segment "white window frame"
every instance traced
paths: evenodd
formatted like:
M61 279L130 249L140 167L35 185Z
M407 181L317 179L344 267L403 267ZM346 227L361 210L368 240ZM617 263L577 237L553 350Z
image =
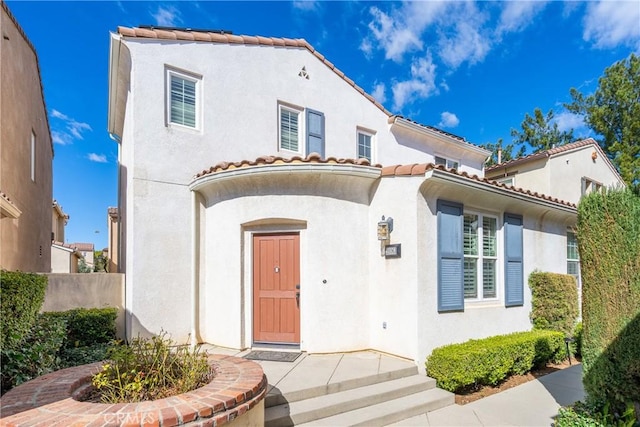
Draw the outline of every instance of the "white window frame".
M499 183L509 186L514 186L515 188L515 176L509 176L496 180Z
M358 159L363 158L367 158L372 165L375 161L375 132L369 131L361 128L357 128L356 137L356 158ZM369 150L370 154L369 158L360 154L360 135L362 135L369 138Z
M165 93L166 123L167 127L176 128L186 130L201 130L202 98L202 76L168 67L166 67L166 95ZM172 98L171 85L173 78L177 78L192 82L195 84L195 122L194 126L191 126L177 122L172 121L171 110L171 102Z
M292 153L303 154L304 147L303 147L304 123L304 119L303 115L304 109L299 107L293 106L288 104L278 103L278 114L277 118L278 136L278 141L277 143L278 151L283 151ZM289 148L284 148L282 145L282 139L283 135L282 128L282 115L283 111L297 115L298 120L297 139L297 150L293 150Z
M469 303L487 301L498 301L500 297L501 281L501 260L503 256L500 245L501 237L501 223L498 215L470 210L463 211L463 223L465 217L473 215L477 218L478 224L476 229L477 245L477 255L468 254L463 250L463 274L466 274L466 265L469 260L475 260L476 266L476 296L473 297L464 295L465 304ZM495 256L484 255L484 218L489 218L495 220ZM494 282L495 296L484 296L484 260L492 260L494 263ZM466 231L463 226L463 239Z
M604 187L603 184L587 177L582 177L582 181L581 194L583 196L592 192L597 191L602 191Z
M30 177L32 182L36 182L36 136L33 130L31 131L30 146Z
M577 243L577 236L575 232L571 230L568 230L567 233L566 256L567 254L567 274L574 276L578 285L580 282L580 261ZM575 265L577 274L570 273L570 265ZM576 248L575 249L576 258L570 257L570 249ZM573 235L573 239L569 238Z
M446 167L448 169L452 169L459 170L460 166L460 162L456 160L452 160L452 159L441 156L436 155L435 157L434 155L434 161L435 165L442 165Z

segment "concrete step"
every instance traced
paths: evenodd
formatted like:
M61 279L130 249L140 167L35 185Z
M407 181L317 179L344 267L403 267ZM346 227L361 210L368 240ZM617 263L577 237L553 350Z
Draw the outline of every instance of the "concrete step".
M276 389L271 389L265 399L265 408L269 408L275 406L299 401L325 395L354 389L393 380L417 375L418 371L416 365L377 374L361 377L348 379L332 383L282 393Z
M358 387L270 407L265 410L265 425L269 427L276 427L296 425L317 420L322 421L324 425L340 425L340 417L334 421L339 424L334 424L333 417L357 412L363 407L365 413L372 413L369 409L391 402L402 403L399 410L392 410L392 414L399 413L388 419L383 417L383 425L421 413L441 405L440 400L449 404L449 400L444 399L443 393L447 393L447 397L453 402L452 394L435 389L435 380L421 375L414 375ZM437 390L435 394L425 395L421 394L431 390ZM374 420L381 416L376 411ZM405 400L411 404L406 408ZM401 414L406 414L401 418L396 418ZM348 417L343 421L349 424ZM382 407L383 412L389 409ZM368 418L362 421L367 422Z
M438 388L428 390L384 402L328 417L315 420L309 423L299 424L301 426L386 426L391 424L454 404L455 399L453 394Z

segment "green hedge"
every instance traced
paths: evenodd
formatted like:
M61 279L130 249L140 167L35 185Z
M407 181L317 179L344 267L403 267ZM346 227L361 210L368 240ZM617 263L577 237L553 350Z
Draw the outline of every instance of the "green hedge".
M115 321L117 317L117 308L94 308L90 309L82 308L78 308L62 312L49 312L45 313L47 316L61 318L65 320L67 324L67 339L65 344L65 348L81 347L96 345L94 344L108 343L116 338L116 326Z
M64 342L66 334L66 322L60 318L50 318L49 316L39 315L34 324L21 342L13 348L3 348L1 355L1 389L2 393L14 387L39 376L53 371L59 368L60 364L59 352Z
M12 348L19 344L28 333L36 321L38 313L43 303L48 280L46 276L37 274L0 270L0 349Z
M535 329L542 329L561 331L567 336L572 336L578 315L578 300L577 285L574 277L570 275L544 272L532 272L529 277L529 283L532 293L532 310L530 316Z
M471 340L464 343L448 345L435 349L427 359L426 364L427 375L437 380L438 387L451 391L457 391L472 385L494 385L502 381L512 374L523 374L538 366L542 366L550 361L558 362L566 358L566 353L563 333L554 331L535 330L531 331L498 336L477 340Z
M580 256L583 291L583 332L582 351L585 388L591 401L608 402L614 411L623 412L628 402L634 402L640 406L640 198L627 189L590 194L582 199L578 207L577 237Z

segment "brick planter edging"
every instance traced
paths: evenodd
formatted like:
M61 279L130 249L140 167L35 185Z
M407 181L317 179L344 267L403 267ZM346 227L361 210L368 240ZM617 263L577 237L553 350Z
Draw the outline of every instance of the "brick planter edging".
M126 404L107 404L76 401L73 397L81 387L87 384L91 375L101 370L102 362L65 369L36 378L9 391L0 400L0 425L5 426L132 426L175 426L182 425L210 427L221 426L250 410L266 396L267 380L260 365L245 359L221 355L209 355L209 363L216 368L216 376L212 382L196 390L164 399Z

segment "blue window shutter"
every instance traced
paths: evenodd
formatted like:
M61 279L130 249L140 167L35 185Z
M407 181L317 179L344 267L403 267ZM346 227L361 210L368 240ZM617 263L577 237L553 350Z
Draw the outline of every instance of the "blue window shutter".
M524 302L523 269L523 217L520 215L505 213L504 218L505 242L505 306L509 307L514 306L522 306Z
M313 152L318 153L323 159L325 156L325 143L324 120L324 114L320 112L308 109L307 108L306 113L307 141L307 149L306 154L308 155Z
M464 276L463 231L463 204L441 200L437 200L437 206L438 278L438 312L464 311L464 295L463 280Z

